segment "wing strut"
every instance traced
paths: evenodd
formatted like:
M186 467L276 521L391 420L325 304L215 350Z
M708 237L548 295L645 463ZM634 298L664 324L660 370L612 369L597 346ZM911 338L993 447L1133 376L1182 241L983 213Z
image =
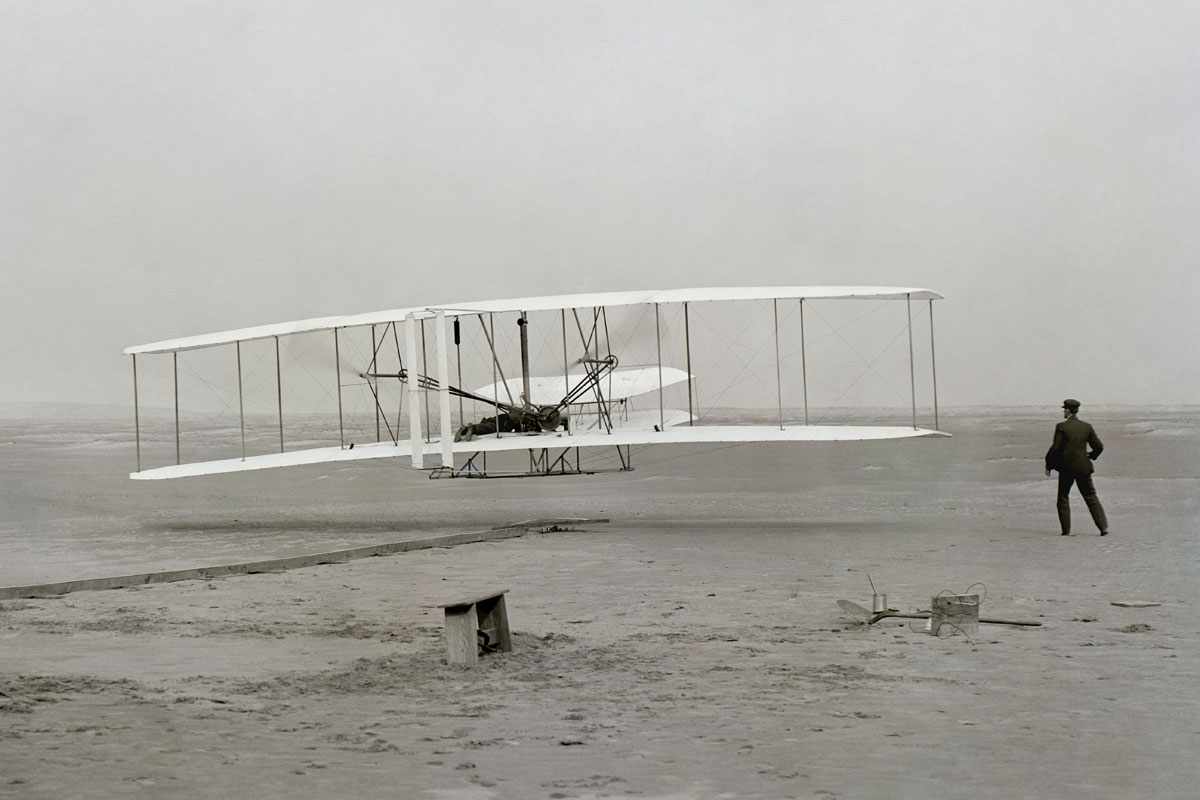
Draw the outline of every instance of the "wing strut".
M277 400L279 427L280 453L284 452L284 441L283 424L282 401L280 359L279 336L274 336L274 343L276 360L277 386Z
M912 400L912 422L914 430L918 429L916 413L915 378L915 372L912 331L911 306L911 294L906 294L906 306L908 337L908 342L910 361L910 384Z
M659 309L659 303L654 303L656 335L657 365L658 373L658 388L660 419L659 431L665 429L663 392L662 379L662 360Z
M380 413L381 409L379 405L378 398L374 389L368 380L368 385L375 399L375 416L376 438L377 443L381 441L380 420ZM371 331L371 336L372 358L370 364L370 371L373 373L377 371L377 366L376 357L377 353L376 340L376 327L373 323L370 327Z
M933 300L929 299L929 306L930 333L931 353L931 360L933 383L933 399L935 423L934 428L939 430L937 385L936 358L934 340L933 311Z
M243 394L243 385L240 340L235 343L238 380L239 417L242 459L244 461L246 457L245 438L244 403Z
M392 320L391 325L394 344L400 371L404 371L404 360L401 354L401 349L398 340L398 335L396 321ZM396 431L397 440L400 430L400 425L403 412L403 400L404 392L400 391L397 404Z
M340 448L345 449L345 443L342 398L342 390L340 366L340 348L339 343L338 328L334 327L333 332L335 355L335 376L337 383L338 416L339 428L339 436Z
M688 408L689 418L688 422L689 426L694 426L692 383L693 379L691 370L690 355L690 342L689 319L688 304L685 300L683 304L684 313L685 343L685 349L686 367L688 375Z
M411 462L413 467L419 469L423 468L423 442L421 429L419 387L417 380L408 381L410 442L411 448ZM406 344L407 360L410 365L416 363L416 322L414 314L410 312L406 318Z
M423 317L420 322L422 371L425 375L429 375L427 356L425 326L425 320ZM428 391L422 391L422 396L424 407L425 429L425 441L430 443L432 430L430 418Z
M136 461L137 471L141 472L140 431L139 406L138 397L137 354L132 354L133 378L134 400Z
M806 427L809 423L808 399L807 384L806 357L805 336L804 307L804 298L800 298L800 333L802 364L802 377L804 408L804 418Z
M175 437L177 461L177 465L181 463L180 433L179 418L178 366L177 363L178 352L172 353L173 361L173 381Z
M560 309L560 318L562 334L563 353L564 363L564 396L570 393L569 372L565 317L565 309ZM572 436L569 414L569 406L564 409L567 413L566 422L566 427L568 436Z
M775 355L777 378L777 401L779 426L780 430L784 430L782 402L781 363L780 359L779 334L778 300L773 298L774 332Z
M442 467L454 468L453 444L454 434L452 430L448 373L448 353L446 329L446 319L444 310L438 310L435 317L436 333L436 354L439 377L440 444Z
M508 389L507 381L503 376L495 346L494 323L494 313L489 313L489 326L484 328L492 358L494 380L498 372L511 404L512 400L511 393ZM499 421L499 410L497 405L497 415L495 436L498 440L501 435ZM479 316L481 326L483 325L482 316ZM498 391L495 398L498 400Z

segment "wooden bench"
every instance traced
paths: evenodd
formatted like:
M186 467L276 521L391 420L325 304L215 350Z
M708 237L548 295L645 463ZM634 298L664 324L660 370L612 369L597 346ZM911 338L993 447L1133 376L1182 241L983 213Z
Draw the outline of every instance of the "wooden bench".
M447 659L450 664L473 665L477 663L480 652L511 652L512 648L504 595L509 591L504 589L440 604L445 614L445 630L447 649Z

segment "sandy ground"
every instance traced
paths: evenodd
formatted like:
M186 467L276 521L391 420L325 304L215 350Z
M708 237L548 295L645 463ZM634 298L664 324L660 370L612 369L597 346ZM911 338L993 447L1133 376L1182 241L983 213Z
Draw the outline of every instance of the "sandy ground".
M15 583L200 561L206 563L402 538L412 532L557 514L613 517L612 525L269 574L0 603L0 797L173 797L652 798L1195 798L1200 775L1200 623L1194 614L1200 570L1200 463L1195 415L1185 420L1101 419L1108 446L1098 481L1115 533L1098 538L1076 498L1076 536L1058 537L1051 483L1039 474L1046 420L959 418L954 440L889 447L723 450L667 462L643 456L633 474L593 478L430 485L392 470L282 472L247 481L173 482L163 487L133 485L92 451L11 437L4 468L1 575ZM1039 620L1041 629L983 626L978 637L931 637L904 620L857 625L835 605L839 597L870 605L869 575L897 608L927 608L932 594L985 584L984 615ZM514 653L490 656L472 671L444 664L440 602L480 587L508 587ZM1141 610L1110 605L1130 598L1162 603Z
M845 526L791 524L730 530L726 524L643 527L609 526L264 575L4 603L0 616L5 668L0 683L0 797L106 796L189 797L384 796L445 798L604 797L1191 797L1200 771L1190 754L1200 747L1196 670L1200 631L1191 607L1195 587L1155 586L1160 608L1128 609L1109 605L1130 595L1114 575L1128 560L1133 544L1124 537L961 534L946 542L944 532L867 520ZM932 637L903 621L853 625L834 605L839 596L869 603L868 571L904 609L927 605L930 594L978 580L988 585L984 614L1042 620L1039 630L983 625L978 639ZM479 586L507 586L515 652L488 657L473 671L444 664L439 601ZM1014 580L1012 563L1038 557Z

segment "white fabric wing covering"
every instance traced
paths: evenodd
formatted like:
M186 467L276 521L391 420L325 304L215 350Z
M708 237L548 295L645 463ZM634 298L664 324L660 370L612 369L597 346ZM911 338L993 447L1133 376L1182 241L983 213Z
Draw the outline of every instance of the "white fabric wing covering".
M939 293L925 288L873 286L773 286L769 287L712 287L559 295L493 300L453 302L434 305L404 307L354 315L332 316L277 323L165 340L125 348L124 354L164 353L336 328L347 328L401 321L411 314L418 318L432 318L440 309L449 317L464 315L522 311L539 311L647 304L690 303L724 301L809 299L813 300L850 299L933 300L943 298Z
M599 432L531 434L507 434L453 443L453 453L464 454L548 448L599 447L620 445L679 444L834 442L886 440L949 435L935 430L907 427L837 426L798 426L781 429L771 426L677 426L662 431L614 428L613 433ZM152 480L220 474L281 467L387 458L408 458L411 454L409 443L402 440L397 446L387 442L358 445L351 449L328 447L215 461L176 465L130 473L131 479ZM426 465L430 467L438 466L439 441L424 444Z

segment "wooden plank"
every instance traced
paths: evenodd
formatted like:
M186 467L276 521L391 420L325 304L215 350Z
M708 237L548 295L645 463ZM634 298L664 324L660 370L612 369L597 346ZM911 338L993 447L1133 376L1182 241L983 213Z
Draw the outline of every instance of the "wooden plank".
M502 652L511 652L512 647L504 594L502 593L494 597L480 602L477 606L481 628L485 628L495 631L492 641L493 647Z
M480 604L501 597L509 591L506 587L505 589L482 591L478 594L443 603L437 605L441 608L452 608L464 606Z
M461 609L447 609L445 613L445 635L447 650L447 660L449 664L473 666L478 662L478 651L479 647L477 633L479 623L475 606L471 605Z

